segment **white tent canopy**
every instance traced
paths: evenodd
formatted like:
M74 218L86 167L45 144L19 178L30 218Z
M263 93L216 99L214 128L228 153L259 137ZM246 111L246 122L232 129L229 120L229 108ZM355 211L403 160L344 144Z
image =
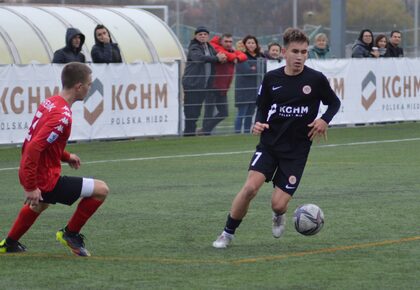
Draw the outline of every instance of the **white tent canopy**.
M94 29L97 24L104 24L110 31L113 41L119 44L124 63L130 63L142 61L147 62L159 62L177 60L184 60L185 56L181 45L172 30L161 19L146 11L136 8L101 6L56 6L42 5L20 6L0 5L0 64L10 64L51 63L54 51L65 46L65 36L67 28L72 27L78 28L86 37L85 43L82 50L86 57L87 61L91 61L90 51L94 43Z

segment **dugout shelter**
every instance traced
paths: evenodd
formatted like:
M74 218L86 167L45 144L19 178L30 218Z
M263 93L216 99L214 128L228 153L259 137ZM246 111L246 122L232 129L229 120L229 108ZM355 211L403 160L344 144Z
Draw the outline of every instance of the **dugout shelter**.
M33 5L0 5L0 64L46 64L51 62L55 51L65 46L65 36L67 28L72 27L78 28L86 37L82 50L86 57L87 62L91 62L90 50L94 44L94 29L97 24L103 24L109 29L113 42L118 43L124 63L145 62L149 63L156 62L164 62L178 60L185 60L185 55L183 49L176 36L168 25L158 17L142 9L126 7L102 6L69 6Z

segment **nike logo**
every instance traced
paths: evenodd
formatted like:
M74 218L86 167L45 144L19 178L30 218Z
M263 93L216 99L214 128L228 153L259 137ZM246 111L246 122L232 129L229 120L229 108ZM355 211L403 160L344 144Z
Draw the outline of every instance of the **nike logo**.
M276 86L278 87L274 86L272 88L273 91L280 89L282 86Z
M292 186L291 187L288 183L285 187L287 189L294 189L297 187Z

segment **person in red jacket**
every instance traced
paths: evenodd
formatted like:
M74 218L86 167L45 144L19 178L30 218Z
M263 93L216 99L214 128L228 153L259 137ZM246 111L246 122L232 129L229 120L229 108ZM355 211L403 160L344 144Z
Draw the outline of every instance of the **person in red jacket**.
M77 155L67 152L65 147L71 133L72 119L71 105L75 102L84 100L92 84L92 71L86 64L72 62L63 67L61 78L63 90L58 94L47 99L38 107L22 147L22 156L19 171L19 179L25 193L26 198L24 204L6 238L0 242L0 253L14 253L27 251L25 247L18 241L30 228L42 212L51 204L59 203L71 206L76 200L81 199L75 212L69 221L66 227L56 232L56 237L59 242L66 246L75 254L79 256L91 256L84 244L84 236L79 232L83 226L105 200L109 190L105 182L91 178L61 176L61 162L67 162L71 168L78 169L82 163Z
M235 69L235 64L239 62L243 62L247 60L246 54L239 50L235 50L233 47L233 38L231 34L226 33L221 36L214 36L209 43L215 48L216 52L225 54L227 59L225 63L216 63L215 68L215 75L212 88L213 88L213 92L206 97L205 104L205 109L203 123L203 128L198 132L205 135L210 135L216 125L225 119L228 115L227 91L228 91L232 81Z

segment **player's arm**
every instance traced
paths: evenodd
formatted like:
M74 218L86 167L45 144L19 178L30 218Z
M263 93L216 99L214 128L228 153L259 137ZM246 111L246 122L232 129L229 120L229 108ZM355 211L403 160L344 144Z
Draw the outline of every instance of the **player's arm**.
M268 93L268 84L267 77L265 76L262 82L258 91L257 99L256 103L257 107L256 117L256 121L254 125L252 130L254 135L260 135L264 130L269 129L268 121L267 119L270 106L271 102L270 96Z
M25 190L25 192L34 192L38 187L38 181L37 176L40 157L43 151L47 150L60 136L61 132L56 129L60 124L61 113L47 115L48 118L41 128L37 128L38 122L33 122L30 132L31 140L25 144L25 149L22 156L21 168L19 176L21 183ZM34 134L36 128L37 130Z
M320 118L315 120L308 125L311 129L308 135L311 141L319 137L323 137L327 141L327 133L328 125L338 111L340 107L341 103L339 99L335 93L332 89L326 77L322 74L322 81L320 82L322 95L321 99L323 104L328 106L327 110Z
M38 144L28 143L24 155L22 158L24 162L21 165L24 174L19 174L20 181L24 189L25 199L25 204L37 206L42 199L41 192L37 184L37 170L41 153L40 148L36 145Z

